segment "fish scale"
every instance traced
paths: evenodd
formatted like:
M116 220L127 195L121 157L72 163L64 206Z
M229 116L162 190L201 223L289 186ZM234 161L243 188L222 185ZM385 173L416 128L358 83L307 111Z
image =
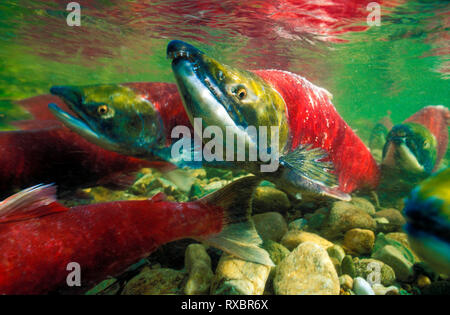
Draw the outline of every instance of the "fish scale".
M240 179L197 201L181 203L165 201L165 196L160 193L150 200L130 200L78 206L71 208L67 208L58 203L55 196L56 188L50 185L32 187L12 196L0 203L0 294L41 294L60 289L72 289L67 286L66 279L71 271L67 269L68 264L73 262L79 264L82 287L71 288L76 292L110 276L115 276L137 261L147 256L163 244L183 238L193 238L247 260L274 266L267 252L260 247L262 243L250 218L252 194L261 180L253 176Z
M348 193L360 188L375 188L378 184L380 176L379 169L369 150L338 113L330 100L330 94L324 89L314 85L304 78L296 74L278 70L258 70L253 72L269 83L283 98L287 108L289 128L291 143L290 150L294 150L300 145L311 144L315 147L321 148L325 150L334 166L339 180L339 188L344 192Z

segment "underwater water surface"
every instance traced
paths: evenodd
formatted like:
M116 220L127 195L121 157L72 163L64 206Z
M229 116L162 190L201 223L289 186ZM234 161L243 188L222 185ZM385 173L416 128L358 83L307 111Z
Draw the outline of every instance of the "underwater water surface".
M225 1L81 1L81 26L67 26L66 1L2 1L0 8L0 100L18 99L46 93L52 85L81 85L138 81L175 82L165 52L166 44L173 39L180 39L197 46L215 58L225 63L249 69L281 69L300 74L319 86L324 87L334 95L333 103L346 120L355 128L365 126L364 120L374 122L391 110L393 121L399 122L425 105L448 104L449 98L449 49L448 45L449 9L447 1L406 1L398 0L381 2L381 26L368 26L366 22L368 1L333 1L324 6L307 1ZM9 113L12 109L3 101L2 110ZM2 128L7 123L0 121Z

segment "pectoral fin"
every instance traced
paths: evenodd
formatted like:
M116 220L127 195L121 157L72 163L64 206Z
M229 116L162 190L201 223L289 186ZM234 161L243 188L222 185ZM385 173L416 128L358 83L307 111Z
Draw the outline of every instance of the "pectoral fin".
M336 198L347 201L351 199L349 195L337 189L338 181L335 174L333 173L334 167L332 163L328 161L322 161L327 157L327 153L323 150L319 148L314 148L310 145L301 145L292 152L280 157L280 164L286 168L284 175L291 182L295 185L304 189Z

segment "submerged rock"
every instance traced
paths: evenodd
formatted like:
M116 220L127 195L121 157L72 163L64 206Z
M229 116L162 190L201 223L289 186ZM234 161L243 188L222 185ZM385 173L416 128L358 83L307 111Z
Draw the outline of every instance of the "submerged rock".
M276 242L280 240L287 231L287 224L285 220L281 214L277 212L267 212L269 213L258 214L253 216L253 220L258 233L264 241L269 240Z
M404 245L400 242L390 237L388 237L384 234L383 233L379 233L376 238L372 255L380 249L387 245L390 245L394 247L401 252L401 253L407 260L413 264L416 262L415 257L413 253L410 248Z
M343 259L341 263L341 268L342 274L346 274L353 278L356 277L356 271L354 262L351 255L346 255Z
M400 232L393 232L385 235L386 238L389 239L396 241L402 245L411 252L414 258L414 262L419 262L421 261L420 257L419 257L413 252L409 243L408 237L406 233Z
M206 177L211 178L219 177L217 178L219 178L231 180L233 177L233 172L230 170L218 168L210 167L212 168L204 168Z
M349 202L354 205L368 214L372 216L373 215L376 213L375 208L371 202L364 198L358 197L352 197L352 200Z
M186 284L184 288L184 293L188 295L203 294L209 293L210 286L214 275L211 269L211 259L207 253L204 246L200 244L190 244L186 250L185 257L185 267L189 275Z
M268 240L263 243L263 248L268 252L271 259L275 265L278 265L290 252L286 247L276 242L269 240Z
M392 286L386 287L381 284L373 284L372 286L373 292L374 290L375 295L397 295L400 293L398 288L394 286Z
M229 182L230 181L224 180L216 180L218 181L213 181L208 184L202 188L205 190L206 194L213 192L222 188L226 186Z
M278 265L290 252L287 248L280 244L269 240L264 242L263 247L269 254L271 260L275 263L273 264ZM265 286L264 295L270 294L274 294L273 289L273 280L275 273L276 268L271 268L271 270L267 281Z
M392 285L395 281L395 273L393 269L388 265L379 260L373 259L359 259L355 264L356 277L357 276L367 280L372 283L376 283L378 282L385 286Z
M355 228L366 229L374 231L376 227L376 224L373 218L363 210L348 202L339 201L334 203L328 217L321 228L321 234L328 238L336 238L343 235L347 231Z
M273 187L267 186L259 186L255 191L253 198L253 204L252 209L255 214L267 212L278 212L283 213L290 209L291 205L287 195L283 192Z
M395 247L391 245L387 245L382 248L376 251L372 256L373 258L381 261L390 266L394 271L397 279L401 281L405 281L406 282L411 280L414 274L413 268L413 264L402 254L402 252Z
M300 218L293 221L288 224L288 229L291 230L301 230L306 227L308 223L304 218Z
M206 169L202 168L198 168L200 169L195 169L191 170L191 176L200 179L204 179L208 176L207 175Z
M353 287L353 291L354 291L356 295L375 295L374 291L373 290L369 283L367 281L360 277L356 277L354 280Z
M339 279L340 287L347 290L351 290L353 287L353 279L348 275L346 274L339 277Z
M276 268L274 282L274 289L276 294L281 295L338 295L340 291L339 280L335 268L328 255L325 249L314 243L310 242L306 242L301 244L290 253Z
M334 266L337 274L338 276L342 275L341 264L341 262L335 258L330 257L330 259Z
M328 209L324 207L318 209L313 213L309 213L305 214L304 218L307 220L307 226L309 230L318 230L321 228L329 214L329 209Z
M425 275L419 275L416 280L416 283L419 288L424 288L430 285L431 283L431 282L430 278Z
M345 233L344 238L344 244L343 242L344 247L354 253L359 254L370 254L374 245L375 240L375 236L374 231L356 228L350 230Z
M306 242L311 242L316 244L320 246L325 249L325 250L334 245L334 244L322 237L316 234L299 230L290 230L282 237L281 244L285 246L287 249L292 250L296 248L299 245Z
M149 295L172 294L183 294L183 283L187 276L185 272L166 268L152 269L145 267L138 275L130 280L125 286L121 294L124 295Z
M345 252L343 248L341 246L337 245L334 245L328 248L327 249L327 253L329 254L330 258L334 258L338 260L341 263L343 259L345 256Z
M406 222L405 218L403 216L400 211L397 210L392 208L388 208L390 209L384 209L379 211L375 213L375 217L378 218L383 218L387 219L388 223L378 226L381 228L380 232L384 232L384 233L400 231L402 227Z
M245 261L227 254L223 254L216 270L216 274L213 280L210 293L214 295L262 295L271 269L272 267Z

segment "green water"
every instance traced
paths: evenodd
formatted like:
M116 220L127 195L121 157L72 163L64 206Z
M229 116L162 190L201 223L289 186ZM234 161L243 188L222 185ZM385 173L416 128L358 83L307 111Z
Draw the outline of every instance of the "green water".
M66 26L66 1L2 1L0 5L0 100L20 99L46 93L52 85L80 85L134 81L154 81L175 82L165 55L166 44L172 39L180 39L192 43L223 62L249 68L277 68L298 73L330 91L334 96L333 102L345 119L365 138L368 132L367 122L373 123L390 111L394 122L399 122L426 105L450 105L448 64L449 60L448 34L450 6L447 1L410 1L391 8L383 8L381 27L374 26L363 32L349 32L336 36L338 41L330 41L304 32L285 37L263 31L240 32L251 26L246 19L231 9L230 15L203 22L200 17L192 18L186 12L196 15L195 7L190 11L189 2L176 1L147 3L143 1L82 1L82 24L79 28ZM7 114L12 120L22 116L8 102L3 101L0 106L3 117L1 128L6 128ZM226 6L227 1L212 1L210 6ZM278 24L261 19L260 23L265 23L274 30ZM365 24L356 20L357 25ZM177 14L177 4L181 13Z

